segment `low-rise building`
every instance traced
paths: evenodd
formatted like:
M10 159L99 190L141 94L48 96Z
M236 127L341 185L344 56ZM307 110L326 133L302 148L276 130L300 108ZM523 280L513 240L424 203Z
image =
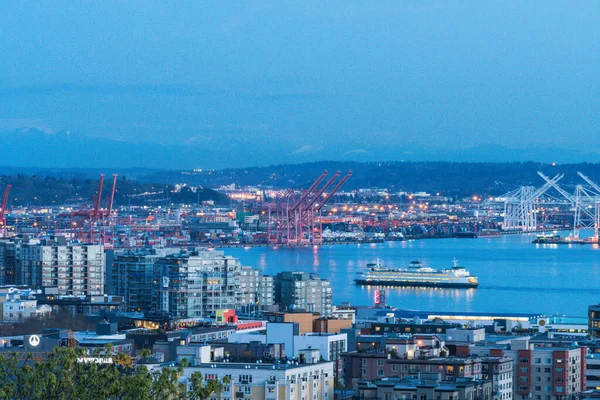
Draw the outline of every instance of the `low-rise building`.
M443 380L440 373L422 373L416 378L395 378L372 381L362 381L357 383L356 397L360 399L426 399L449 400L493 400L496 398L490 381L471 378L458 378L455 380Z
M586 388L585 377L587 348L573 343L566 344L560 341L537 339L534 344L531 338L517 338L509 341L509 344L489 343L479 343L471 348L471 354L480 356L509 357L513 360L513 395L515 399L547 399L554 400L567 398L578 393Z
M38 301L33 296L31 290L22 290L15 288L10 288L4 296L0 296L0 321L9 322L21 322L29 318L36 317L46 317L50 315L52 311L51 307L47 305L38 305Z
M585 374L586 385L585 390L592 390L600 391L600 354L595 353L586 356L585 363L586 363Z
M201 373L204 380L217 380L222 382L226 377L229 383L224 386L223 391L218 395L213 393L212 397L224 400L244 399L267 400L295 399L326 400L334 398L334 375L332 362L322 362L301 364L297 363L226 363L212 362L184 368L179 380L189 388L191 375L195 373Z
M344 362L344 382L349 389L354 386L360 381L369 381L386 378L402 378L413 377L423 373L435 373L440 374L440 380L456 380L460 378L487 379L495 386L494 390L502 395L499 399L512 399L513 360L508 357L443 357L415 359L405 359L401 357L393 357L388 351L373 351L371 352L351 352L342 355Z

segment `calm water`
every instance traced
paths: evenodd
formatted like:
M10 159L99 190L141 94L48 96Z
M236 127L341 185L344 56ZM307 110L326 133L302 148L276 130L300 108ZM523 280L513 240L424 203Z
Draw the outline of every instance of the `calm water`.
M431 311L519 312L534 313L561 313L570 316L586 317L588 304L600 303L600 247L588 245L531 245L534 235L512 235L498 238L480 239L447 239L353 245L338 245L298 248L267 248L263 247L226 249L225 253L240 258L243 265L250 265L270 274L285 270L315 272L331 281L334 291L334 302L339 303L346 300L359 305L373 304L374 289L355 285L353 281L357 272L362 271L367 263L379 258L388 266L403 267L413 260L419 260L435 268L451 267L454 256L473 274L478 276L480 284L478 289L427 289L387 288L387 303L395 307Z

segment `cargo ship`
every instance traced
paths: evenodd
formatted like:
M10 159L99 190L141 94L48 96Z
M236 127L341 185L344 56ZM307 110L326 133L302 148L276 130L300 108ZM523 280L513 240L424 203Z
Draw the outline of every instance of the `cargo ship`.
M374 263L367 264L367 271L359 273L360 277L355 279L355 283L361 285L386 286L436 287L447 288L476 288L478 285L478 280L476 276L471 276L469 272L463 267L459 266L458 261L454 260L452 268L448 269L437 270L426 266L418 261L414 261L409 264L408 268L394 268L382 266L378 258Z

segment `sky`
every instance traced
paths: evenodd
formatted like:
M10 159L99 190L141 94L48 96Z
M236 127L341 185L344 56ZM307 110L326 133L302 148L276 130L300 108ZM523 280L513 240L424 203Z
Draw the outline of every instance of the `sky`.
M461 154L483 161L522 154L523 150L544 149L544 157L581 161L598 148L598 120L600 113L600 2L497 1L245 1L52 1L0 3L0 142L35 129L57 141L67 133L98 148L97 165L110 160L102 154L105 141L150 145L162 150L174 167L191 167L189 160L178 164L177 151L191 152L201 166L245 166L333 159L372 160L461 158ZM55 160L13 155L11 164L56 163L81 167L81 160L66 154ZM146 161L123 156L122 166L147 165Z

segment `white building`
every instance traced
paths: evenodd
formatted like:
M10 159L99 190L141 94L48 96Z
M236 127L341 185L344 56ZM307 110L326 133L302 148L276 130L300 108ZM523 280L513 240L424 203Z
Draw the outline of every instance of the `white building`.
M170 313L174 318L188 318L211 317L219 310L228 309L234 309L241 301L240 279L241 265L238 259L230 256L225 256L222 251L200 251L191 254L173 255L158 258L154 263L155 274L155 291L153 299L154 309Z
M105 259L104 246L100 245L49 245L41 244L37 245L23 244L21 248L21 252L17 267L18 283L28 285L36 289L47 287L57 287L59 295L83 296L104 294Z
M32 317L40 317L49 316L52 310L50 306L46 305L37 306L37 300L29 298L31 291L29 290L22 290L14 288L10 288L5 297L0 297L0 302L2 306L2 315L0 315L0 320L7 322L20 322Z
M184 383L189 386L189 381L192 374L199 371L205 380L216 379L222 381L226 376L230 381L219 396L215 394L212 398L224 400L232 400L240 398L258 400L325 400L334 399L334 362L320 362L313 364L265 364L215 363L201 364L194 367L184 368L184 372L180 377L180 382Z
M299 334L299 328L297 323L288 322L282 323L271 323L269 322L265 333L247 332L238 332L228 337L228 343L249 343L252 341L258 341L265 344L283 343L285 347L285 352L287 356L295 358L299 357L299 351L309 349L318 349L325 361L334 361L339 359L341 354L347 351L347 333L336 334L322 333L315 333Z

